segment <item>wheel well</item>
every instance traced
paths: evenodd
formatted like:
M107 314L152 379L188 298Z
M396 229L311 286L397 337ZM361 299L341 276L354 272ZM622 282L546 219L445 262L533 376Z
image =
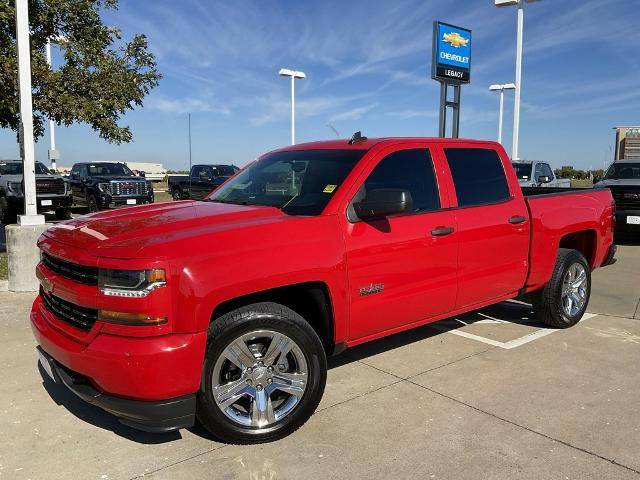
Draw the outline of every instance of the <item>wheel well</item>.
M321 282L307 282L305 283L295 284L253 293L225 301L214 308L211 318L211 322L229 312L246 305L261 302L272 302L281 304L293 310L304 318L314 329L322 341L326 351L330 353L333 349L334 345L333 310L327 285Z
M569 234L561 238L559 246L561 248L575 249L584 255L590 265L592 265L595 256L596 236L596 232L592 230L586 230Z

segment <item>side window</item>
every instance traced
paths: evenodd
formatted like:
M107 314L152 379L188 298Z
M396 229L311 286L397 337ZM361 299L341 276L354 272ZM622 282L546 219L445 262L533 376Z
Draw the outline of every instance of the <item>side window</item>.
M366 192L376 189L402 189L407 190L411 193L413 213L417 213L436 210L440 208L439 195L431 157L427 149L409 149L396 151L383 158L374 169L364 183L357 195L362 198L366 198Z
M452 174L459 206L470 206L497 202L511 198L503 166L498 154L494 150L477 148L444 148L445 154Z
M550 180L554 178L553 173L549 165L547 164L541 164L541 175L544 176L548 176Z
M197 166L193 168L192 172L192 176L196 178L199 178L203 170L202 167L198 166Z
M79 168L79 176L82 178L87 178L88 176L88 169L86 165L81 165Z

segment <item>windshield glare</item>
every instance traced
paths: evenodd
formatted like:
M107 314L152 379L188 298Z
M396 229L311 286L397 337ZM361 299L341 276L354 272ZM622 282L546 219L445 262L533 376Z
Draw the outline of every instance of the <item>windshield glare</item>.
M517 178L520 180L527 180L531 178L532 164L522 163L513 163L513 166L516 172Z
M88 167L89 174L93 176L134 176L133 172L129 169L126 165L118 163L105 163L101 164L89 164Z
M210 195L206 200L216 202L246 205L260 205L276 207L291 215L317 215L321 213L334 193L355 165L364 154L365 150L308 150L276 152L266 155L228 181Z
M23 162L10 162L4 163L0 161L0 175L23 175ZM51 175L51 173L45 165L40 162L35 162L35 175Z
M640 179L640 163L631 163L622 162L618 163L615 163L610 166L605 175L604 179Z

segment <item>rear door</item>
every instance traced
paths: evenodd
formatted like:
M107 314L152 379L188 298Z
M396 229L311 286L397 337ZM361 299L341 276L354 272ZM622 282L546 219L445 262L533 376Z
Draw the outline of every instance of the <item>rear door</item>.
M416 322L426 318L451 311L456 299L457 241L455 233L454 212L447 210L448 195L439 178L442 168L434 168L431 152L425 144L403 144L401 148L389 146L374 157L351 198L351 202L365 196L367 191L380 188L407 189L411 194L413 206L409 214L370 221L346 220L346 242L350 305L350 340L360 339Z
M513 171L508 171L512 178L509 182L504 166L497 152L490 147L460 146L444 147L443 153L450 171L456 206L454 210L458 229L459 251L458 295L455 308L460 308L515 294L524 286L528 268L529 236L529 221L527 208L519 187Z

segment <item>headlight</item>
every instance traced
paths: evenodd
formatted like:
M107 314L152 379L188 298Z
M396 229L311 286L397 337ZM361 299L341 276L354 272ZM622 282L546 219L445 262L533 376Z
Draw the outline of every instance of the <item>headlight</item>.
M135 298L139 298L146 297L149 293L155 289L166 285L166 274L164 269L138 270L100 269L98 277L98 284L101 293L108 296L113 296Z
M101 192L106 193L110 193L109 188L109 183L98 183L98 188Z
M22 195L22 186L21 182L9 182L8 185L8 191L16 195Z

